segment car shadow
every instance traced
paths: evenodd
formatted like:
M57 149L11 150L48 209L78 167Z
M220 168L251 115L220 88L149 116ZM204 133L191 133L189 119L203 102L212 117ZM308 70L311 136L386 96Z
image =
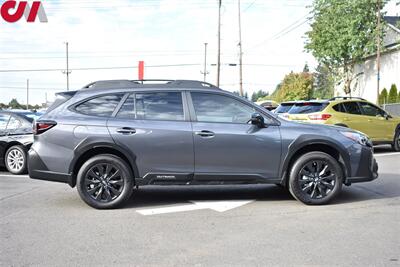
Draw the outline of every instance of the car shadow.
M393 151L391 145L380 145L378 146L374 146L374 154L389 153L398 153Z
M292 201L296 204L296 201L286 189L275 185L252 185L230 186L225 185L223 186L151 186L143 187L135 191L133 195L124 207L127 208L144 208L159 207L180 204L187 204L191 201L218 201L241 200L250 200L274 202ZM386 199L400 197L400 190L383 191L382 187L388 187L381 184L375 186L372 182L363 184L356 184L348 187L343 185L342 191L338 197L331 202L331 204L337 205L367 201L378 199Z

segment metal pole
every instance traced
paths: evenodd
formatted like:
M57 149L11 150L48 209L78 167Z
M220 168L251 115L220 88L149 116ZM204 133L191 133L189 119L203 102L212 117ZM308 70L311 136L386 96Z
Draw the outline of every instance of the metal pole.
M27 88L26 95L27 101L26 110L29 110L29 79L27 79Z
M70 75L69 68L69 45L67 41L66 43L66 64L67 70L66 68L67 84L67 91L69 91L69 73Z
M243 98L244 95L243 88L243 68L242 55L243 57L242 48L242 44L241 25L241 7L240 0L238 0L238 10L239 32L239 70L239 74L240 94Z
M381 22L380 5L380 0L377 0L377 56L376 60L377 70L377 97L376 102L379 106L380 83L380 52L381 54L380 47L380 26Z
M218 23L218 49L217 70L217 87L219 87L220 83L220 68L221 63L220 59L221 55L221 10L222 0L219 0L219 6Z
M204 63L204 74L203 72L204 78L204 82L206 82L207 70L207 47L208 43L204 43L205 47L205 52L204 56L205 54Z

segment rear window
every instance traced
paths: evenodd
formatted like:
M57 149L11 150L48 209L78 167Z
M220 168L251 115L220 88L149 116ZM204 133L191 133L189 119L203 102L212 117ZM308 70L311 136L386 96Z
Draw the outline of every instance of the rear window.
M124 95L124 94L120 93L122 94L105 95L95 98L94 98L82 103L75 107L75 110L78 112L86 115L102 117L110 117L121 100Z
M325 109L328 104L329 103L313 103L307 102L305 103L297 103L290 109L288 113L291 114L305 114L319 112Z
M295 103L291 103L289 104L283 104L279 105L275 111L275 113L286 113L291 109L294 104Z

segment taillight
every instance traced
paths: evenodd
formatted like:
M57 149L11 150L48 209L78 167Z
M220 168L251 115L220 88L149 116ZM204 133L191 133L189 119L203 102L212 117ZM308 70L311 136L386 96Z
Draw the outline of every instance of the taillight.
M36 135L42 134L43 133L57 125L58 124L54 121L38 121L33 124L33 133Z
M327 120L333 115L329 114L312 114L308 116L310 120Z

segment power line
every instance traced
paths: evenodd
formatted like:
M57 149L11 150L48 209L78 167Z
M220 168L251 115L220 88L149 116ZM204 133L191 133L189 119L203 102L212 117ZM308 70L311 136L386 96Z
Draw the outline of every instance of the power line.
M69 69L72 71L94 70L101 70L120 69L136 69L139 67L137 66L123 66L117 67L119 66L115 67L95 67L77 68ZM59 71L63 71L66 69L52 69L48 68L50 69L12 69L0 70L0 73L21 72L46 72ZM201 64L170 64L168 65L149 65L145 67L148 68L154 68L173 67L197 66Z

